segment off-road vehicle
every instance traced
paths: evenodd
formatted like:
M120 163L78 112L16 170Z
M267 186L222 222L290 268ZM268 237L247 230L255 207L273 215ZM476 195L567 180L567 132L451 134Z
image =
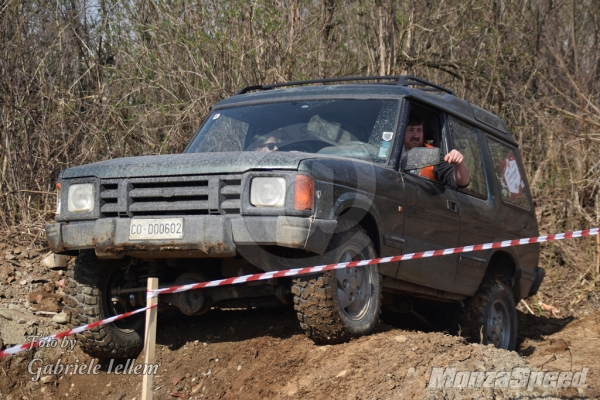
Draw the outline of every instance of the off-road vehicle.
M539 235L537 222L518 147L506 124L497 116L457 97L453 91L414 76L343 78L248 87L215 105L182 154L120 158L67 169L59 173L56 221L45 228L53 252L78 256L69 276L66 311L75 326L145 306L147 277L158 277L162 287L234 277L253 273L381 257ZM374 331L382 307L398 311L412 298L455 304L461 309L461 334L511 350L516 342L516 302L537 292L545 271L538 267L539 244L520 246L391 263L159 296L161 308L176 308L186 315L199 315L213 308L252 307L293 304L303 329L316 343L335 343ZM77 336L85 352L100 358L133 357L142 349L144 316L133 316ZM468 187L456 190L415 173L419 168L436 163L453 148L462 153L471 176ZM403 138L410 114L421 117L429 156L401 161Z

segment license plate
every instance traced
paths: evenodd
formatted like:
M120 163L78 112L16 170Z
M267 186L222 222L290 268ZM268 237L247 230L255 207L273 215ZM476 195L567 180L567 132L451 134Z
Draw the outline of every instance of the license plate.
M160 219L132 219L130 223L130 231L129 240L149 240L172 239L183 239L183 218L162 218Z

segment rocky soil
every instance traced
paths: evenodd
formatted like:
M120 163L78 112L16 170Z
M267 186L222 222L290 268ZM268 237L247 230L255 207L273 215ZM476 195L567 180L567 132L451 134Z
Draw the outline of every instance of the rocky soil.
M154 380L155 398L238 399L288 398L385 399L413 398L452 399L489 398L600 398L600 311L591 302L568 308L567 294L543 285L541 294L548 304L566 304L553 313L530 301L519 306L519 352L510 352L467 342L442 331L431 331L410 314L384 316L379 332L336 346L317 346L305 337L291 308L212 311L200 317L187 317L176 314L165 315L159 318L156 353L159 366ZM0 349L26 342L28 335L46 335L67 329L61 314L65 268L59 264L51 268L41 262L48 254L42 244L37 247L15 236L0 243ZM132 400L140 398L142 379L139 375L115 374L115 365L102 364L98 375L41 374L41 380L35 383L27 369L54 363L97 364L77 348L70 352L63 347L37 349L0 360L0 399L52 399L56 398ZM580 371L587 366L586 385L578 388L535 388L531 390L503 388L427 388L434 367L456 367L457 371L510 371L518 367L526 367L534 371ZM574 285L589 285L589 280L584 283L573 281ZM550 273L548 282L555 282ZM134 363L143 363L141 356Z

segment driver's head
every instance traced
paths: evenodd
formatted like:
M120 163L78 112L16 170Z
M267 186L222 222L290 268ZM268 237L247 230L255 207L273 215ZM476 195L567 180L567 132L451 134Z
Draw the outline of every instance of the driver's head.
M410 114L404 138L404 144L406 151L410 150L415 147L422 147L424 142L423 121L418 115L414 114Z
M277 151L280 141L276 135L272 134L257 136L252 144L249 149L250 150L261 152L268 152Z

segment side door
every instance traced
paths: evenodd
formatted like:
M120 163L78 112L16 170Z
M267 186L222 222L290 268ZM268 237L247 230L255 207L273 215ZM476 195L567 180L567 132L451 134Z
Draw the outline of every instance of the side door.
M404 206L405 220L404 233L405 247L404 254L453 247L459 246L460 206L456 192L449 187L439 182L431 180L409 171L399 171L404 182L405 194ZM428 287L448 291L452 291L458 260L458 255L447 255L439 257L420 259L401 261L396 278ZM446 154L449 142L444 114L430 107L423 106L413 102L410 106L410 114L417 114L423 122L425 133L425 142L433 146L441 148L442 154Z
M471 178L469 185L465 188L459 188L456 194L459 202L461 211L460 234L459 245L464 246L492 242L499 239L498 230L495 226L495 201L487 177L491 171L486 171L483 155L484 150L482 132L477 128L453 116L447 116L447 124L452 148L458 150L463 156ZM453 285L452 292L468 295L472 295L478 288L485 274L490 250L458 254L458 266Z

